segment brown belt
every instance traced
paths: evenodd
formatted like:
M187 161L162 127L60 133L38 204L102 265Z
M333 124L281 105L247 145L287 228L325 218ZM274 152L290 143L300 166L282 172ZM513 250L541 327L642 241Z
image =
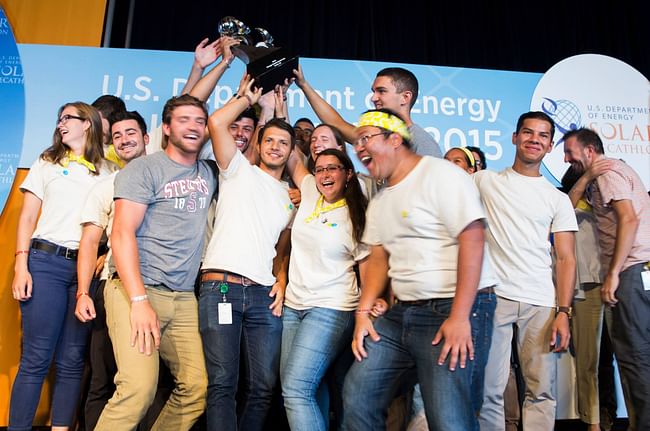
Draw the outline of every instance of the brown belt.
M260 284L244 276L238 274L226 272L208 270L203 272L201 276L201 282L216 281L221 281L235 284L239 284L245 286L255 285Z
M477 294L491 294L495 293L494 285L479 289L477 292Z

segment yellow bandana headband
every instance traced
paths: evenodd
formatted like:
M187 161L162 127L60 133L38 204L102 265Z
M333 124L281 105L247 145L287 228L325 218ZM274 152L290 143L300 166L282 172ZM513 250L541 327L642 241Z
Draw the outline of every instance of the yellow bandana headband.
M358 127L369 126L379 127L398 134L410 142L411 138L408 128L404 121L394 115L379 111L369 111L361 115L358 123Z

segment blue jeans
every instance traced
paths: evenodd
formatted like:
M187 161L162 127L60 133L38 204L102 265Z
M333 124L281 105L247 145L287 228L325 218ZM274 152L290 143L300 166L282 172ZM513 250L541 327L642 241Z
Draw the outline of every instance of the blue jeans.
M330 365L344 348L349 348L354 322L354 312L316 307L304 310L297 310L284 306L282 340L281 371L282 391L289 424L292 431L312 430L317 431L327 431L327 412L321 412L316 397L317 391L326 372Z
M219 324L218 304L224 301L219 289L219 281L201 282L199 304L199 320L208 376L207 412L207 429L232 430L261 430L271 404L274 388L278 379L282 330L282 319L272 315L269 306L274 299L268 296L272 287L257 285L246 286L228 282L229 289L226 295L226 301L232 304L232 324ZM243 356L243 369L245 373L245 390L243 406L237 409L235 397L237 392L240 366L240 351ZM239 421L236 411L240 410Z
M343 429L352 431L385 429L387 408L393 398L398 382L409 378L415 371L421 388L429 430L434 431L469 431L478 430L478 424L473 405L472 382L474 361L469 361L464 369L459 367L454 371L448 370L449 358L442 366L437 363L444 341L435 346L431 343L441 325L448 318L454 298L427 301L425 305L414 306L398 302L386 314L375 321L374 326L381 339L376 343L367 337L364 345L369 356L361 362L355 362L347 375L344 388L344 414ZM481 323L471 318L472 326Z
M18 372L12 390L9 423L9 430L31 430L34 417L39 401L42 386L53 358L56 365L56 376L52 400L52 426L71 426L79 397L81 377L83 373L86 345L91 324L78 321L74 315L76 300L75 296L77 288L76 260L68 260L61 256L52 255L40 250L31 249L29 253L28 268L32 277L33 287L31 299L20 303L22 318L22 353Z
M474 347L474 357L471 381L472 403L475 415L478 416L483 402L484 384L485 368L488 359L492 336L494 315L496 307L496 295L493 291L492 293L478 293L471 312L472 334L472 339Z

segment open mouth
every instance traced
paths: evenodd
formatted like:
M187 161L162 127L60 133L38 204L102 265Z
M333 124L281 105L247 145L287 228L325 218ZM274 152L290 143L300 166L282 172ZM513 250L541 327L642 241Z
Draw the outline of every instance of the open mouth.
M365 156L360 157L360 161L361 161L363 165L367 167L372 161L372 157L368 155L363 155Z
M188 140L197 141L201 138L200 137L198 134L190 133L189 133L184 135L183 134L183 138Z

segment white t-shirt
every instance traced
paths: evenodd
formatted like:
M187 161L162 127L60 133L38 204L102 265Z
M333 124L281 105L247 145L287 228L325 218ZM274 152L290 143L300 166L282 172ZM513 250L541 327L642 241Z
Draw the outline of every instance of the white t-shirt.
M289 271L289 282L285 296L285 305L300 310L316 307L320 307L346 311L355 309L360 295L354 270L355 262L364 259L369 253L369 247L362 243L357 243L353 238L352 224L350 220L348 207L344 206L327 212L320 217L307 221L314 210L320 195L313 175L305 175L300 188L302 201L292 226L292 246Z
M32 165L28 174L21 186L21 190L31 192L42 201L41 212L37 225L32 237L46 240L61 246L78 250L81 233L80 215L89 192L96 183L109 174L108 169L101 167L99 175L92 175L85 166L72 161L66 167L43 160L39 157L37 161Z
M106 234L109 239L109 245L110 247L110 235L112 228L114 213L114 180L118 172L116 171L98 182L89 193L85 204L82 210L80 221L82 225L86 223L90 223L101 228L106 230ZM107 259L99 279L107 279L109 274L114 268L112 264L112 250L109 249Z
M521 175L510 167L498 173L491 171L480 171L472 176L480 192L488 221L487 240L491 259L501 283L497 286L496 293L505 298L530 304L551 307L555 305L555 289L553 285L550 232L578 231L575 214L568 196L556 189L543 176L533 177Z
M382 245L389 255L389 275L394 293L399 300L407 301L438 298L449 298L455 295L457 279L458 244L457 237L471 222L485 218L478 193L468 174L446 160L425 156L404 179L394 186L384 188L370 201L363 241L371 245ZM478 287L493 285L497 281L490 275L489 264L484 263L486 270Z
M248 277L261 285L274 285L275 278L272 272L273 260L276 254L275 247L281 233L288 225L294 213L294 207L289 198L287 184L272 177L256 166L250 165L247 159L237 150L227 169L219 171L219 197L217 203L214 231L207 248L202 268L222 270Z

